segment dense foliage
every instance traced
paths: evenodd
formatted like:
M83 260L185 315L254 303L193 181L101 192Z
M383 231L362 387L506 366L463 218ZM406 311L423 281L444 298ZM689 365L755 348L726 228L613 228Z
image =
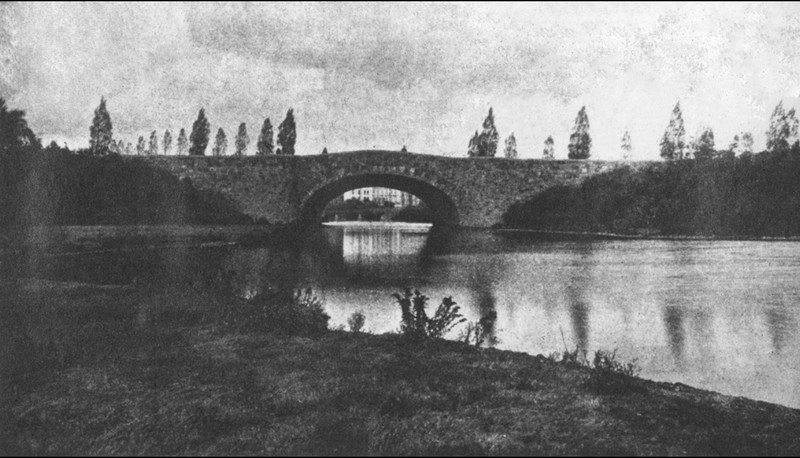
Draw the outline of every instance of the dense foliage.
M31 148L14 148L0 151L0 227L24 225L160 224L199 223L248 223L250 219L234 210L230 203L218 195L197 191L188 183L139 159L124 159L117 155L97 157L85 154L74 154L68 150L50 147L41 151Z
M530 200L516 204L505 214L504 224L509 227L543 230L558 230L657 235L758 236L800 236L800 144L787 153L763 153L734 158L729 155L702 161L687 160L658 163L639 171L624 168L588 178L578 186L560 186L552 188Z

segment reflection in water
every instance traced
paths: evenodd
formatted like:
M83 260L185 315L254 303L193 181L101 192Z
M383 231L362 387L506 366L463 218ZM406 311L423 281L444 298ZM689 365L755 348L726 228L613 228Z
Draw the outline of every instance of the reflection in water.
M685 312L682 306L676 305L665 305L663 309L663 318L668 337L670 350L675 361L677 368L682 366L685 339L684 322L684 316Z
M781 354L786 346L791 341L792 335L792 331L798 329L792 317L785 308L769 306L764 309L765 320L770 334L773 351L777 354Z
M481 265L476 267L476 271L473 276L474 280L470 285L470 289L473 303L476 304L480 316L479 321L488 337L492 338L496 337L496 329L495 325L497 320L496 299L494 292L494 287L492 279L489 275L489 270L496 271L497 267L495 262L491 262L492 266Z
M587 351L618 349L622 359L639 358L643 376L800 407L800 290L796 284L800 273L800 243L663 241L570 241L529 239L516 235L508 239L497 233L474 231L433 231L429 237L422 229L334 228L319 231L298 243L251 246L179 247L92 252L74 256L49 256L30 266L32 277L106 284L163 284L231 290L241 297L285 289L310 286L324 302L333 327L345 323L353 311L364 310L368 330L377 333L397 331L401 313L389 295L407 286L418 287L436 306L442 297L452 296L470 322L483 318L493 326L502 348L545 354L562 349L560 329L572 331L572 343Z
M572 269L566 289L566 293L573 333L578 348L583 351L588 350L590 325L589 316L591 308L586 296L591 282L591 275L593 267L593 246L591 242L577 245L575 249L576 256L574 262L576 268Z
M574 335L576 340L577 347L582 350L589 349L589 313L590 307L588 303L580 297L580 295L575 293L577 288L569 287L568 290L570 316Z

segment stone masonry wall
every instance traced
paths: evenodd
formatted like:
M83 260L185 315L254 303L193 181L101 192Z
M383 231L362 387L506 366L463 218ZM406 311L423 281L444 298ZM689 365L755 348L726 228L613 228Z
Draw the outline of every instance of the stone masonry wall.
M640 168L651 164L646 162L627 162L488 158L455 158L399 152L362 151L309 156L184 157L168 156L145 157L153 164L166 169L183 179L190 179L195 188L219 192L234 201L239 210L248 215L274 222L287 223L297 219L305 202L323 187L346 177L370 174L399 175L428 183L441 190L452 199L458 210L460 225L470 227L489 227L500 222L503 214L514 202L527 199L555 185L576 183L588 176L622 167Z

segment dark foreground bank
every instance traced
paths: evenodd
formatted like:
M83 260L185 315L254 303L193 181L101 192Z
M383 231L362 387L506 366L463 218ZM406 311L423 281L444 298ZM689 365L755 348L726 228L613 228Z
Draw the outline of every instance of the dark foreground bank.
M150 290L22 280L2 285L2 397L0 404L0 451L4 454L504 454L717 454L796 455L800 453L800 411L771 404L716 394L687 387L627 378L603 385L590 369L525 354L472 347L462 343L434 340L414 344L398 335L370 335L331 330L305 337L252 326L253 321L241 312L249 307L247 301L191 289Z

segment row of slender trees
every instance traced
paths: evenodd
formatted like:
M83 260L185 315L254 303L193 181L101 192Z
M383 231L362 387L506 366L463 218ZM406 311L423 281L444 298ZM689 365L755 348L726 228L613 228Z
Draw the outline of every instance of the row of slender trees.
M717 149L713 130L707 127L702 129L697 137L687 141L682 112L678 101L672 111L671 117L659 144L661 157L667 160L705 159L729 155L753 155L753 135L747 131L737 134L727 148ZM171 154L173 146L173 133L167 129L161 137L155 130L150 135L149 142L141 135L136 145L113 139L113 128L105 98L101 98L91 125L89 154L102 155L110 153L146 155ZM767 133L766 150L772 152L785 152L795 149L800 151L800 123L794 108L785 110L781 101L773 111ZM273 128L269 117L264 120L256 145L256 155L295 155L296 129L291 107L278 129L277 148L273 140ZM40 141L28 126L24 111L9 109L0 97L0 147L13 146L26 146L41 147ZM210 141L210 124L201 108L188 137L184 128L179 131L175 144L177 155L204 155ZM471 157L494 157L497 152L499 135L495 126L493 112L491 107L480 134L477 130L470 140L467 154ZM592 141L589 131L589 122L586 108L582 107L577 116L569 141L569 159L586 159L590 158ZM234 155L244 155L250 142L246 124L241 122L234 141ZM221 156L227 154L228 137L221 127L217 132L211 154ZM518 158L516 138L512 132L505 141L505 157ZM621 140L621 154L623 159L629 159L632 148L630 133L626 131ZM544 144L542 158L553 159L555 155L554 140L549 135Z
M139 137L135 149L132 143L113 139L113 128L105 98L101 98L100 104L95 111L90 131L90 154L101 155L112 153L134 155L172 154L173 137L171 131L166 129L162 137L161 149L159 146L159 136L157 131L152 131L147 143L143 135ZM277 138L278 148L275 149L273 129L270 119L266 118L263 123L256 146L256 155L295 155L296 129L292 108L290 108L283 122L279 125ZM206 117L205 110L201 108L192 126L191 134L187 137L185 129L181 128L176 141L176 154L204 156L210 140L210 123ZM240 123L234 142L234 155L240 156L246 154L250 140L245 123ZM227 154L228 142L227 136L223 128L219 128L217 132L211 152L215 156L223 156Z
M668 125L660 141L660 156L667 160L696 159L709 159L729 155L748 155L753 153L753 135L749 132L737 133L727 148L717 149L713 131L710 127L703 127L696 138L687 140L679 101L673 109ZM785 152L793 148L800 149L799 123L794 107L786 112L781 101L773 111L767 136L766 150L772 152ZM476 131L469 142L467 153L468 157L494 157L497 152L499 135L495 126L491 107L480 132ZM585 105L578 113L569 139L568 152L568 159L588 159L591 154L592 139L589 133L589 122ZM508 158L518 158L516 139L513 132L505 140L504 156ZM623 160L630 160L632 148L630 133L626 130L621 139L621 156ZM554 141L551 135L545 140L542 159L554 159L555 154Z
M476 130L468 145L467 157L496 157L499 137L494 121L493 111L490 106L489 112L483 123L482 129L480 133ZM589 121L585 106L579 110L569 142L569 159L589 159L592 141L589 132ZM516 139L513 132L505 140L504 157L509 158L518 158ZM543 159L554 159L555 152L553 136L547 136L543 153Z
M685 129L679 101L673 109L668 125L660 141L660 156L666 160L697 159L707 159L729 155L753 155L753 135L749 132L742 132L734 136L733 140L727 148L718 149L715 144L714 131L709 127L702 128L697 138L685 140ZM800 136L798 132L799 123L794 108L786 111L781 100L774 110L771 116L769 128L766 133L766 151L781 153L800 148Z

